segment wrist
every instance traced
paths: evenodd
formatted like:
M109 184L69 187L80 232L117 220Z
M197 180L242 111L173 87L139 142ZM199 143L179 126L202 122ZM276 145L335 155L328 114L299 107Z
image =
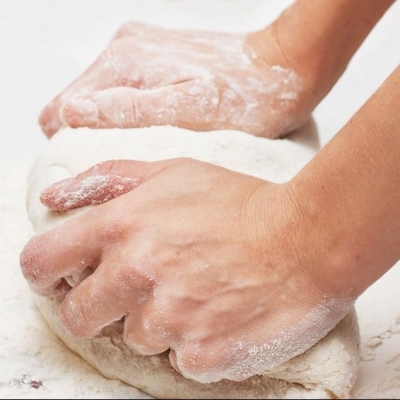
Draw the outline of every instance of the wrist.
M339 0L332 2L323 2L312 0L298 0L287 9L270 25L264 29L250 33L247 38L247 46L254 62L264 67L269 67L276 65L291 70L298 76L300 86L297 105L302 115L307 117L332 88L343 73L352 57L366 37L393 2L395 0L383 0L378 2L373 0Z
M304 235L303 246L307 254L306 259L314 260L314 270L321 275L321 282L338 293L346 293L355 299L394 265L400 258L399 242L400 238L400 210L398 206L400 199L398 166L400 161L398 153L400 146L397 118L389 117L398 103L398 92L396 88L400 81L400 74L394 73L388 81L335 136L300 173L289 182L288 186L300 217L299 224Z
M251 237L247 242L252 244L251 253L254 261L258 263L265 272L263 274L268 281L274 280L282 282L282 287L300 300L305 294L309 302L313 300L316 304L326 298L348 300L354 298L346 283L338 277L336 265L342 265L341 260L332 245L335 241L333 232L331 240L324 230L324 225L318 226L314 220L318 214L317 210L313 208L311 203L307 208L305 198L300 198L295 185L290 181L283 184L275 184L267 183L257 191L252 218L246 218L249 224L244 231L251 232ZM331 256L327 257L328 250ZM273 272L271 276L271 266Z
M317 179L304 179L300 176L294 178L286 184L287 196L291 199L292 211L289 217L293 220L292 240L296 245L298 257L307 275L311 277L321 292L336 298L356 299L365 288L359 281L356 274L351 274L350 267L356 269L354 263L360 261L355 258L354 242L349 239L353 237L352 227L345 222L349 220L345 216L346 212L337 203L338 199L331 195L325 197L323 187Z

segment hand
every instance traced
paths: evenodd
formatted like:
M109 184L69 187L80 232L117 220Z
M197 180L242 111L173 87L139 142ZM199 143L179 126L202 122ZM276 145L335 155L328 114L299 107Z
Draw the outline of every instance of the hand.
M321 268L311 268L313 260L303 260L301 251L304 240L311 231L297 213L296 205L286 186L274 184L213 165L189 159L174 159L150 163L130 161L118 161L102 163L76 177L51 187L42 194L42 202L50 208L60 211L88 205L101 204L30 240L21 254L21 264L24 275L35 292L46 296L63 294L67 286L64 277L83 273L89 267L94 272L68 292L60 307L61 318L70 334L79 337L91 337L112 322L124 318L124 341L142 355L157 354L170 349L170 360L174 368L185 376L204 383L224 379L241 380L287 360L305 351L326 334L348 311L350 303L325 294L334 292L331 279L322 275ZM88 193L75 203L75 193ZM93 190L93 179L104 183Z
M127 128L157 125L172 125L199 131L219 129L234 129L246 131L255 135L273 138L286 133L302 125L310 115L311 107L300 95L303 91L301 79L291 68L283 68L284 63L275 39L263 33L263 53L260 57L257 35L253 33L248 35L173 30L140 23L131 22L122 26L101 55L85 72L45 107L40 116L40 125L49 138L65 124L72 127L109 128Z

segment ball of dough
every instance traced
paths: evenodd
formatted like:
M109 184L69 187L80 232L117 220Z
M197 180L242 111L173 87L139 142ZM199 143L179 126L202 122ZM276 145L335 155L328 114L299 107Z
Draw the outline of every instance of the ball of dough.
M240 172L278 183L291 179L315 154L318 148L318 138L312 120L304 128L283 139L270 140L256 137L237 131L194 132L169 126L118 130L64 129L53 136L32 167L28 180L27 206L29 218L37 234L86 210L75 210L62 214L49 211L39 201L39 193L49 185L59 180L71 177L102 161L113 159L129 159L151 161L180 157L189 157L216 164ZM89 339L78 339L70 336L64 329L59 319L58 308L62 299L50 299L36 296L37 303L44 317L54 331L70 348L107 377L117 379L136 387L153 396L162 398L347 398L356 379L359 362L359 336L357 320L354 309L326 336L306 352L260 375L256 375L242 382L222 381L209 384L202 384L183 377L170 366L167 353L146 357L135 354L122 341L122 322L115 323L104 329L101 334Z

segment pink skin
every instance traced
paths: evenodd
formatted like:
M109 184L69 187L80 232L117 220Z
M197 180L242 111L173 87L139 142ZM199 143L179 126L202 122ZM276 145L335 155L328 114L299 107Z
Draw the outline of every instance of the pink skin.
M140 184L140 180L130 177L123 177L116 175L106 173L106 169L110 162L103 165L98 164L86 172L78 175L77 178L69 178L56 183L42 192L40 198L42 203L55 211L62 211L93 205L101 204L130 191ZM99 169L100 174L96 173Z
M303 352L323 336L344 316L355 298L398 260L399 200L393 182L398 182L398 96L399 76L398 70L388 83L297 178L294 184L276 185L204 163L182 159L153 163L118 161L103 164L41 194L44 205L60 211L97 204L92 209L31 240L21 254L21 269L34 291L47 297L67 293L59 312L67 330L76 337L91 337L109 323L125 317L124 339L129 346L146 356L170 349L171 365L186 376L204 383L224 379L242 380ZM100 57L75 81L44 108L39 121L48 138L66 124L73 127L120 128L170 124L201 131L213 129L240 129L259 136L277 137L301 125L342 74L355 51L393 1L347 1L323 2L299 0L262 32L245 35L229 35L205 32L175 31L132 22L122 26ZM94 272L71 290L64 278L83 273L89 266ZM93 190L93 179L102 183L101 190Z
M206 32L172 30L141 23L130 22L120 28L106 49L88 69L44 108L40 117L40 125L49 138L63 126L99 128L120 128L143 127L153 125L172 125L199 131L218 129L234 129L246 131L258 136L275 137L284 134L305 122L311 110L304 111L297 95L301 89L300 79L292 69L280 67L279 57L270 57L269 61L258 57L252 36L241 34L226 34Z
M119 176L119 181L129 178L136 182L134 188L111 200L113 180L109 180L110 189L96 199L97 206L34 238L27 244L21 255L22 270L34 292L45 296L63 294L67 288L63 277L82 274L89 266L94 272L68 292L60 307L61 318L68 332L77 337L92 337L105 326L124 317L124 337L126 344L145 356L169 350L172 366L185 376L205 383L224 379L241 380L282 362L304 351L327 333L348 311L352 301L338 301L339 296L326 297L326 293L334 293L330 282L308 267L309 263L299 257L298 246L303 235L296 236L299 224L294 224L296 207L285 185L274 184L213 165L189 159L176 159L151 163L128 161L105 162L81 174L76 178L49 188L42 194L42 201L50 208L60 211L76 207L59 199L67 197L92 176ZM84 196L86 202L78 206L92 205L91 196Z

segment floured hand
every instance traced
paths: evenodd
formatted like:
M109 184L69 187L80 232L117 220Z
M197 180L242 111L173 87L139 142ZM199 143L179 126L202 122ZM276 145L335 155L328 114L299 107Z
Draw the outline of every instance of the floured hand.
M255 135L273 138L286 133L302 125L311 113L311 105L298 96L303 91L301 78L291 68L281 67L283 61L275 39L263 39L263 46L268 48L268 54L263 50L262 57L257 53L259 48L256 34L228 34L194 31L173 30L140 23L130 22L121 27L105 50L86 71L44 108L40 117L40 125L49 138L65 124L72 127L109 128L125 128L158 125L171 125L198 131L218 129L233 129L246 131Z
M296 213L296 205L284 184L274 184L213 165L190 159L173 159L168 161L150 162L120 161L104 162L72 179L51 187L42 194L42 202L50 208L60 211L93 204L97 206L34 238L27 244L21 255L22 270L34 291L43 295L57 295L69 288L63 277L81 274L89 268L94 272L68 292L60 308L61 317L68 331L76 337L91 337L112 322L124 318L124 341L142 355L157 354L170 349L171 364L186 377L205 383L223 379L242 380L304 352L331 330L350 308L351 302L336 296L332 281L313 267L313 260L302 260L300 251L307 237L302 227L311 235L311 231ZM105 185L92 185L93 180L102 181Z

